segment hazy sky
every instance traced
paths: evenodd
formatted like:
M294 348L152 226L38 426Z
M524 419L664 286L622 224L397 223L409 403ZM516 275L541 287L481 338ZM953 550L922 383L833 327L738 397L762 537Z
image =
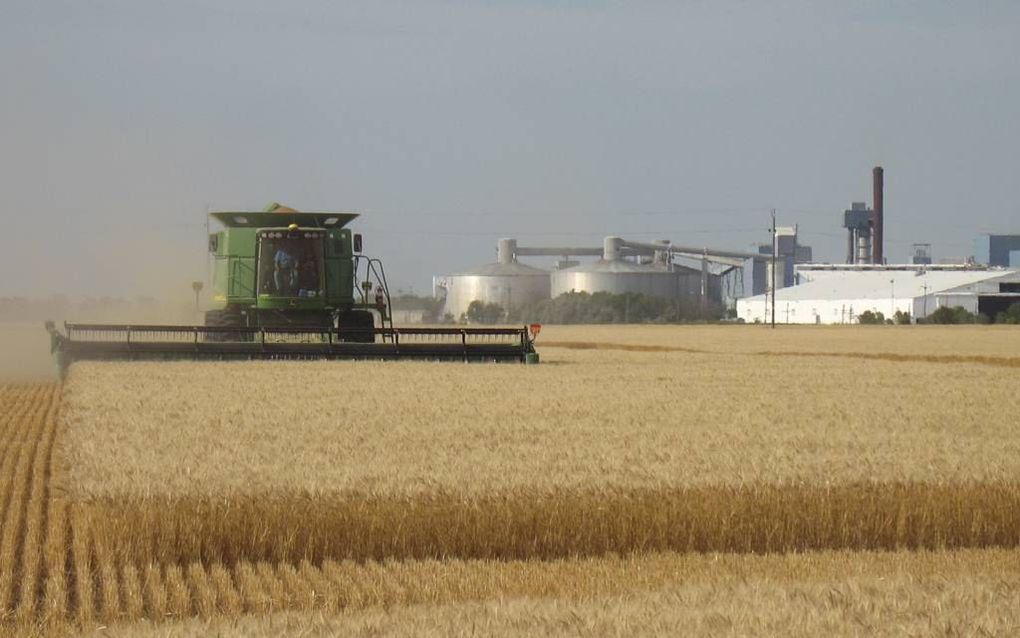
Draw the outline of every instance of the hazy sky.
M598 244L607 233L739 250L767 240L768 208L776 207L781 224L797 224L819 259L843 260L841 212L853 200L870 200L871 166L886 167L887 255L891 261L906 261L912 242L932 242L936 258L970 255L976 233L1020 231L1020 2L656 2L302 3L234 2L4 2L0 3L0 191L3 195L0 237L0 294L140 294L156 288L188 292L188 281L205 273L205 209L259 209L274 199L300 209L356 210L368 251L384 258L393 286L430 291L432 274L461 270L493 259L498 236L517 236L523 244Z

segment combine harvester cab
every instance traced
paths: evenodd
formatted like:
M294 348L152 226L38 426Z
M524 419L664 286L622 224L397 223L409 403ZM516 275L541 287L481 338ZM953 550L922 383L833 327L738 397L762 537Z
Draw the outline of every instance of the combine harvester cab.
M205 313L205 325L124 325L65 323L63 333L51 321L45 325L51 336L51 349L62 375L75 360L104 360L411 359L461 361L504 361L538 363L534 342L540 327L500 328L395 328L392 323L389 291L382 261L363 254L362 238L345 227L358 215L351 213L298 212L274 203L263 212L217 212L210 215L224 227L209 237L209 250L215 262L212 286L214 307Z

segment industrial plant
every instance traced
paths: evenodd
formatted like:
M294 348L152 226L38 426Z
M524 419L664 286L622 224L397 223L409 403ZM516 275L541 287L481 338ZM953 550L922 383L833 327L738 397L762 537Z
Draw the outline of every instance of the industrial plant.
M1020 300L1020 235L982 235L977 238L973 257L959 263L933 264L930 244L913 244L911 263L889 264L885 248L884 168L872 168L872 204L856 200L842 214L842 225L847 237L844 263L815 263L812 247L800 243L798 226L772 226L771 239L752 252L676 243L668 238L646 243L617 236L605 236L601 246L524 246L512 237L497 240L496 261L433 279L433 294L444 301L444 315L454 319L463 319L473 301L497 305L507 312L571 292L631 294L724 307L741 322L814 324L858 324L863 313L908 317L911 322L929 317L941 307L957 307L992 318ZM549 270L523 261L529 258L556 258Z
M445 298L445 314L461 318L473 301L497 304L507 310L571 292L635 293L653 297L708 303L733 303L742 293L745 262L767 262L769 255L712 248L677 245L667 239L647 243L611 236L605 238L601 247L523 247L513 238L499 239L496 263L485 264L464 272L433 278L436 295ZM522 263L519 259L527 257L556 257L555 267L550 271ZM578 261L582 257L596 257L595 261Z
M927 319L940 308L961 308L970 314L993 318L1020 301L1020 236L984 235L978 238L974 256L963 263L934 265L929 244L914 244L911 264L888 264L885 255L884 168L876 166L872 172L873 203L870 210L865 202L855 202L844 212L843 226L847 233L846 263L840 264L794 263L794 286L774 285L736 302L737 317L746 322L808 324L858 324L863 314L891 319L898 316L906 322Z

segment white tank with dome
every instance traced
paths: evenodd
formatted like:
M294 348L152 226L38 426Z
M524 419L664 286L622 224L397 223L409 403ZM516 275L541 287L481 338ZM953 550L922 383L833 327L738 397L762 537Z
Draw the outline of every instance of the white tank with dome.
M498 246L497 261L463 272L450 275L442 278L442 286L446 291L444 314L452 315L456 319L466 312L472 301L497 304L507 310L550 298L550 271L520 263L516 259L516 241L512 239L500 239Z
M696 297L700 294L701 274L689 269L670 266L667 260L658 254L647 263L623 259L623 240L618 237L607 237L604 242L603 259L551 272L551 296L555 297L570 292L584 292L588 293L605 292L614 294L637 293L649 296L673 299Z

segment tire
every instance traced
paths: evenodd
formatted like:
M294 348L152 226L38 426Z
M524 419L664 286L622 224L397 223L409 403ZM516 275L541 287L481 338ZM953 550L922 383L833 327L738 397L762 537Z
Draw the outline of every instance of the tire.
M205 315L205 326L218 328L229 327L235 327L239 328L247 326L240 312L228 308L223 310L215 310L207 311ZM208 341L227 342L231 341L238 342L249 342L254 339L254 335L244 332L216 332L214 333L208 333L205 338Z
M366 330L375 328L375 321L374 316L371 312L358 310L341 313L338 317L338 325L340 332L340 339L342 342L363 343L375 343L375 335L371 333L356 333L345 335L343 330Z

